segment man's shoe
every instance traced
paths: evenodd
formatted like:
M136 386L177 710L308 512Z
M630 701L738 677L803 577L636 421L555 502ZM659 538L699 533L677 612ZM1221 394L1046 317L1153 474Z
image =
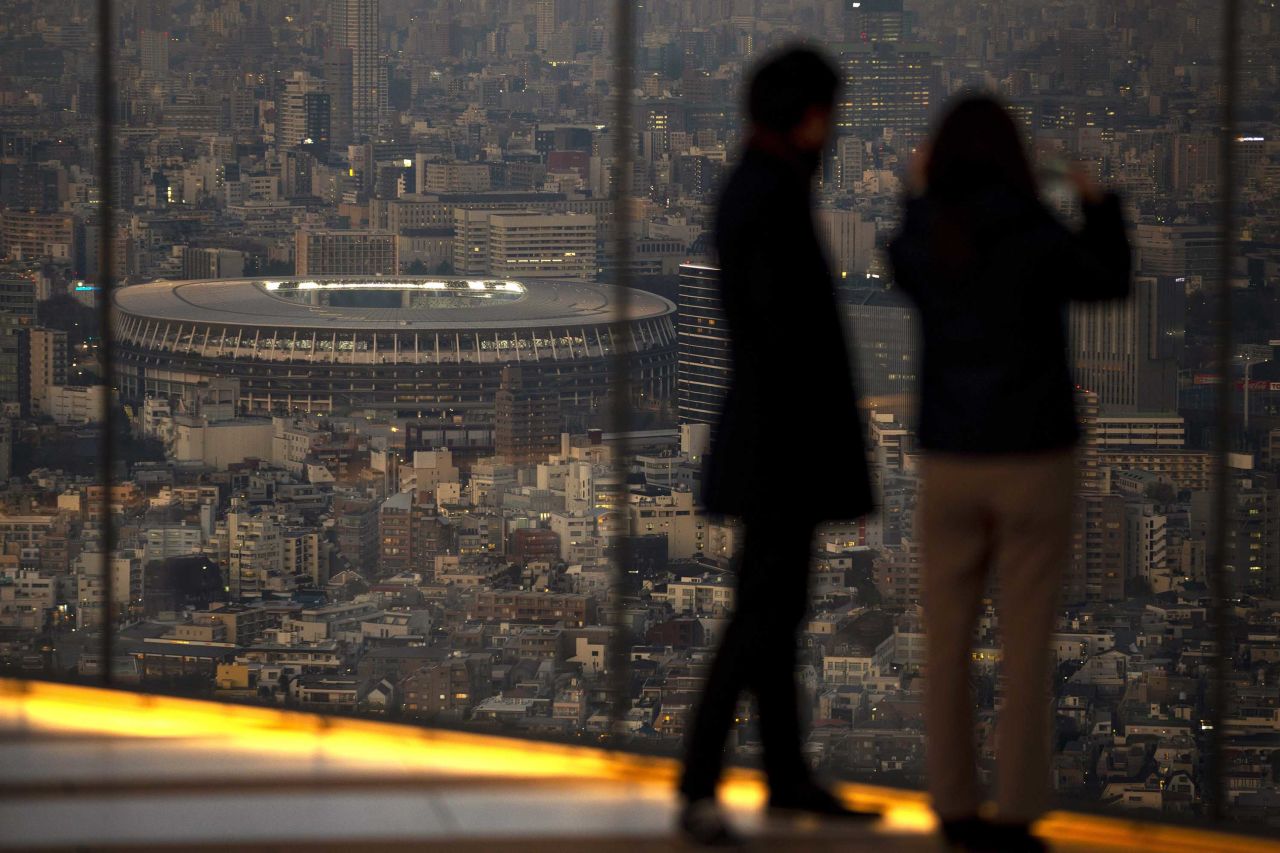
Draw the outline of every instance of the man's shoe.
M827 790L816 785L810 785L795 790L775 792L770 793L767 806L769 811L779 815L793 813L805 814L825 818L868 821L876 820L881 817L880 813L873 811L864 811L847 808L840 800Z
M949 848L966 853L1047 853L1049 847L1033 835L1027 824L993 822L974 816L941 821L941 830Z
M939 825L941 833L949 849L964 851L976 851L982 849L978 845L986 842L991 830L989 822L975 815L966 817L941 820Z
M721 814L714 797L705 797L685 802L678 819L678 828L686 840L701 846L728 848L744 846L744 839L736 833Z

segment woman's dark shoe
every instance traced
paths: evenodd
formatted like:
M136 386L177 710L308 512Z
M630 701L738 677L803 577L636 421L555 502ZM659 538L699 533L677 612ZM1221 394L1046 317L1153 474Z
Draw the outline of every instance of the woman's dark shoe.
M798 813L827 818L869 821L880 819L881 815L877 812L849 809L832 793L816 785L809 785L797 789L770 793L767 806L769 811L776 814Z
M993 822L975 816L941 821L942 835L951 849L968 853L1047 853L1047 845L1032 835L1027 824Z
M744 846L744 839L735 832L722 815L713 796L686 801L677 820L679 829L686 840L701 846L728 848Z

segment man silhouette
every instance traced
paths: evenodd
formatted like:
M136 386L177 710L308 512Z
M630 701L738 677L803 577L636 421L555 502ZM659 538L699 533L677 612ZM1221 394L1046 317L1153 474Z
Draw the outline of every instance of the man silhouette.
M692 840L713 845L738 843L715 806L715 789L722 770L724 746L740 692L748 689L757 700L770 807L833 816L870 816L849 811L813 780L801 753L801 727L795 678L797 633L808 605L808 568L813 530L820 521L858 517L872 507L851 368L837 313L831 277L811 220L811 184L831 130L838 76L827 61L811 50L793 47L767 60L756 71L747 94L750 128L745 150L721 197L715 231L720 267L720 295L730 331L733 378L704 476L703 499L709 511L741 517L746 529L734 613L710 672L691 728L680 791L684 799L680 827ZM783 456L788 446L809 450L807 464L798 465Z

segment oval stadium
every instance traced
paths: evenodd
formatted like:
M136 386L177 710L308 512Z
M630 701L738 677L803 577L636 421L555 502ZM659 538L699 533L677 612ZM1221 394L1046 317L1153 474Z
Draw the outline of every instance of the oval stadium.
M557 387L565 409L582 409L598 403L608 394L607 360L615 344L631 355L633 394L648 401L669 400L675 376L675 304L659 295L632 290L626 336L616 341L611 324L617 320L619 290L610 285L574 281L388 277L293 278L162 281L122 288L113 295L117 341L116 372L122 400L136 402L148 397L192 399L213 380L235 380L239 411L251 414L314 412L337 414L373 409L392 415L450 414L492 409L504 366L524 365L523 375Z

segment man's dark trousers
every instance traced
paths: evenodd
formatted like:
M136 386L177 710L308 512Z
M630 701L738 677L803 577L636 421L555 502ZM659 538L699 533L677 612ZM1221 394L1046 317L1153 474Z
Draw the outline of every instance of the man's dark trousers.
M679 790L689 800L714 796L724 761L724 747L740 694L746 689L757 698L766 774L772 793L790 792L809 781L809 774L800 752L801 734L796 683L797 636L808 606L808 571L814 525L810 522L767 517L745 518L746 533L738 580L735 610L715 658L687 741L685 767Z

